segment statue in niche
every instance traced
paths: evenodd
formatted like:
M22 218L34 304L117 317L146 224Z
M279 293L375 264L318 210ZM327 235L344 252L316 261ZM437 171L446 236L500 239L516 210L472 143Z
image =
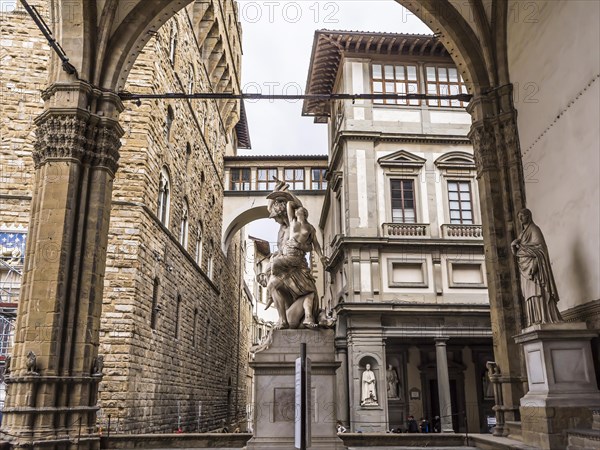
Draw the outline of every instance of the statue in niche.
M366 368L362 375L361 403L359 404L362 406L377 406L378 404L377 399L375 377L374 373L371 370L371 365L366 363Z
M523 209L517 214L522 229L518 239L514 240L511 245L512 251L516 257L521 277L521 286L525 304L526 327L536 324L553 323L562 322L562 318L557 306L559 297L551 267L548 249L543 235L540 229L532 220L532 212L528 209Z
M269 217L274 219L280 226L277 241L278 250L272 256L265 272L257 276L257 281L267 289L267 308L274 303L280 318L274 329L316 328L320 325L326 327L333 325L323 310L319 309L318 295L315 280L306 259L306 253L313 251L319 256L323 264L327 265L328 261L322 252L314 226L308 222L308 212L297 197L290 191L287 183L275 179L277 184L273 192L267 196L268 202Z
M395 368L390 364L386 371L387 393L387 397L391 399L400 399L399 390L399 378Z

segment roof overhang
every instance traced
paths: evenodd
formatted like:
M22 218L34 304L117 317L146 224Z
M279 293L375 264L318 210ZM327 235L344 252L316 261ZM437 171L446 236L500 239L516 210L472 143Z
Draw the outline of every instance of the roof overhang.
M317 30L315 33L305 94L332 94L342 58L347 55L433 56L438 57L450 58L449 54L441 42L433 35L404 34L373 32L341 31ZM315 117L315 123L326 123L330 113L328 101L317 99L306 99L303 104L302 115Z
M242 99L240 102L240 119L236 125L235 130L237 138L238 145L237 146L238 149L251 149L251 145L250 136L245 107L244 101Z

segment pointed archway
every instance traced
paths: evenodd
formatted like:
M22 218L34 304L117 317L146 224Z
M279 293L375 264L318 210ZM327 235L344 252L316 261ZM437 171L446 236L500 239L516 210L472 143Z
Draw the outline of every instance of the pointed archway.
M94 430L96 395L99 379L94 377L97 353L112 185L118 166L120 139L123 132L118 120L123 107L118 95L136 58L155 31L192 0L54 0L50 2L55 35L78 72L70 75L62 70L57 58L53 56L48 89L44 92L45 110L36 120L37 143L35 151L36 177L27 254L28 268L24 276L11 369L11 380L3 426L18 444L52 440L52 445L66 445L67 435L82 425L84 438L81 448L94 448L99 442ZM514 236L516 212L524 205L524 188L515 114L505 61L507 1L493 0L490 12L485 9L483 1L469 2L468 10L463 11L451 0L397 0L431 28L451 53L474 97L469 109L473 119L471 138L474 144L480 188L486 251L496 358L505 375L504 397L508 414L515 414L522 391L520 353L511 338L520 329L517 274L510 255L510 243ZM30 332L40 320L49 326L48 339L39 339ZM60 181L45 175L51 165L62 174ZM19 407L34 396L34 406L25 410ZM194 3L200 16L208 13L201 3ZM259 208L248 214L264 215L265 211ZM226 230L226 236L232 235L238 224ZM30 351L38 356L32 362Z

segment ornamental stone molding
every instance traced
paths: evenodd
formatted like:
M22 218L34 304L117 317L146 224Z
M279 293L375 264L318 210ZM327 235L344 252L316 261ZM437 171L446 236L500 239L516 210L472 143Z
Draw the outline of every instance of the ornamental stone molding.
M497 143L495 131L489 124L482 124L478 126L474 125L469 135L474 147L474 157L477 170L477 177L480 178L484 172L493 170L497 168L496 147L496 143Z
M54 116L46 114L45 116L40 116L36 122L37 126L36 135L36 139L32 155L36 169L45 163L49 159L75 159L81 161L86 147L86 134L87 122L86 118L69 115Z
M520 148L515 114L511 114L506 120L504 120L501 126L502 133L505 150L506 163L508 167L512 167L521 165L522 158Z
M40 116L36 121L37 125L35 147L32 155L36 169L43 165L49 160L74 160L80 163L94 167L106 167L113 175L117 171L119 158L120 138L123 134L122 128L116 121L104 119L80 110L76 110L72 112L57 112L49 110Z

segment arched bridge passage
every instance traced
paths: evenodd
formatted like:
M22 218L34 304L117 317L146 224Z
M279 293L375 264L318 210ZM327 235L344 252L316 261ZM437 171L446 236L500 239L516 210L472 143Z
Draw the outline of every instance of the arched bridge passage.
M223 227L222 250L226 255L230 244L234 236L245 226L256 220L268 218L267 202L266 195L268 195L268 191L225 191L224 195L223 214ZM309 221L316 227L320 216L324 201L326 191L322 190L318 191L304 191L296 192L296 194L309 213ZM275 241L278 236L273 236L271 240ZM319 242L323 244L319 233Z

